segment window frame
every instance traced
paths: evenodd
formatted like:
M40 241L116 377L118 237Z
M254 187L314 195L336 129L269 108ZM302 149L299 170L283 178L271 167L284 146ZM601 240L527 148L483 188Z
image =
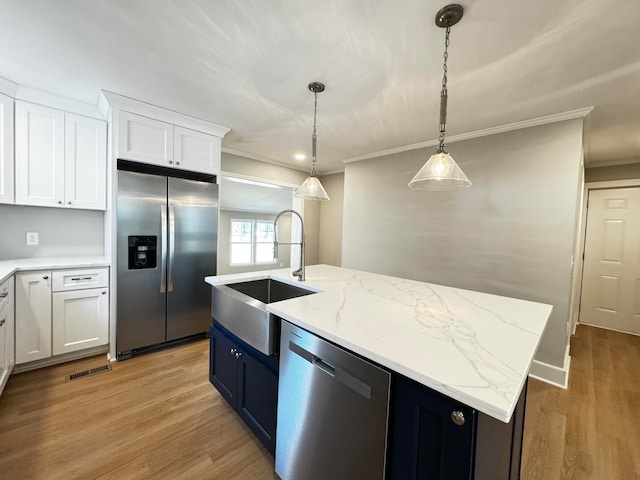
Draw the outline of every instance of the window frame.
M275 225L273 220L256 218L234 218L230 218L229 253L229 267L243 267L269 265L274 265L278 263L274 255L270 261L257 261L257 246L260 244L269 244L274 242L258 242L258 224L260 223L272 225L273 233L275 236ZM233 229L234 223L247 223L251 224L251 238L250 242L233 242ZM240 263L232 263L234 245L250 245L250 259L249 263L244 262Z

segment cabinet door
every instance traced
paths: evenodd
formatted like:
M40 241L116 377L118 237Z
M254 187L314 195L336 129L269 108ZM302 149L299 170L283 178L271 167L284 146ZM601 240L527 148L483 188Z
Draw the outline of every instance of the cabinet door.
M64 201L64 113L58 110L25 102L15 101L15 173L16 203L24 205L51 206L62 206Z
M7 347L6 343L9 337L7 333L8 326L8 310L7 305L0 309L0 393L1 393L8 378L9 374L9 366L7 360Z
M235 410L236 406L237 378L237 360L235 355L238 351L237 346L223 333L213 325L210 329L210 381Z
M15 363L14 334L14 305L13 294L14 290L13 277L0 284L0 394L1 394Z
M107 344L108 340L108 289L104 288L80 290L53 293L52 298L53 307L52 328L53 335L52 339L53 355L58 355Z
M0 203L15 203L14 190L14 101L10 97L0 94Z
M118 158L137 161L169 167L173 166L173 125L146 117L126 112L121 110L119 118Z
M476 420L476 411L443 395L397 374L394 380L393 408L394 416L392 431L390 460L391 464L391 479L396 480L422 480L441 479L460 480L473 478L473 461ZM465 420L461 426L453 422L452 412L460 412Z
M107 127L104 121L78 115L65 113L65 205L74 208L101 210L106 210L106 191Z
M15 278L16 284L16 346L16 364L18 364L51 357L51 272L18 273Z
M15 364L15 312L14 289L14 277L12 276L0 285L0 294L3 298L4 302L0 302L0 310L4 309L5 321L4 325L5 329L5 351L6 359L5 363L10 374Z
M275 454L275 442L277 407L278 379L277 374L244 350L240 350L238 360L237 412L272 455Z
M221 139L215 136L176 126L174 128L174 157L175 165L181 168L188 170L209 173L219 175L220 171L221 143Z

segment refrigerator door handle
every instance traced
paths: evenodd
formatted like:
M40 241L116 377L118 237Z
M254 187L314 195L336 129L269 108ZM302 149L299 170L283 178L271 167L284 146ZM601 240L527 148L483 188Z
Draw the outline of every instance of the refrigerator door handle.
M160 293L166 293L166 274L167 250L167 220L166 205L160 205L161 219L161 259L160 266L161 264L160 276Z
M168 286L167 291L172 293L173 289L173 277L172 273L174 260L175 247L175 217L174 206L170 204L169 208L169 259L167 265L168 275L167 273L168 282Z

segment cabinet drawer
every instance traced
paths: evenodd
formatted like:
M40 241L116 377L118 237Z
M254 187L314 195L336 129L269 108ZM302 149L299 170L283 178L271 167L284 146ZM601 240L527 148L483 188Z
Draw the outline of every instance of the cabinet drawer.
M10 303L13 297L13 277L9 278L0 284L0 310Z
M68 270L52 271L52 288L53 292L93 288L108 287L108 267L100 267L98 268L88 269Z

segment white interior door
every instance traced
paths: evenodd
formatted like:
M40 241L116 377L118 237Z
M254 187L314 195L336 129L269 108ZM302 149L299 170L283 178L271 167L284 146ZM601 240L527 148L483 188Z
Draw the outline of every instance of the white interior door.
M579 322L631 333L640 334L640 188L618 188L616 189L591 190L589 194L587 217L583 279L583 287Z

